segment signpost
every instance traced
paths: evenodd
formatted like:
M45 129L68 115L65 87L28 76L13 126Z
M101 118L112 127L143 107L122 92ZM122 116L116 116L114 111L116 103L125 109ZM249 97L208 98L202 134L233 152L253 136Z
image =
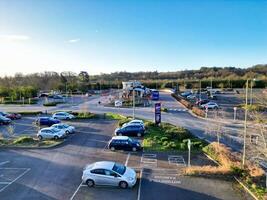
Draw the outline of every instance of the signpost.
M191 145L191 141L192 140L188 139L188 167L190 167L190 157Z
M237 107L232 108L234 109L234 121L236 121L236 115Z
M155 124L157 125L161 123L161 103L155 103Z
M208 112L208 106L206 104L205 109L205 118L207 118Z

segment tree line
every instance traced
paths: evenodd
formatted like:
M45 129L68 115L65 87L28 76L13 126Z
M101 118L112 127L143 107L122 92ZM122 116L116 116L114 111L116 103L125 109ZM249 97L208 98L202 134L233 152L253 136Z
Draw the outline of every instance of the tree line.
M78 74L70 71L60 73L48 71L23 75L22 73L18 73L13 76L0 77L0 97L11 97L14 99L18 99L22 97L29 98L37 95L38 91L43 90L41 91L59 90L65 92L78 92L76 91L86 92L89 90L99 90L111 88L121 88L122 86L121 81L137 80L141 81L146 86L150 88L165 88L163 87L174 88L180 86L187 88L195 88L204 87L211 86L218 88L243 88L247 79L257 79L253 83L253 87L260 88L267 87L267 65L256 65L246 69L231 67L202 67L197 70L187 70L172 72L159 72L155 71L151 72L126 72L102 73L98 75L89 75L87 71L82 71Z

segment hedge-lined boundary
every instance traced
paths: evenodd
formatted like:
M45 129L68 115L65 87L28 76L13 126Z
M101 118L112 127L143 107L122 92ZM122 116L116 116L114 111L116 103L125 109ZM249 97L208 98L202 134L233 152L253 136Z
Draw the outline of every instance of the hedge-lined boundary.
M184 99L179 95L172 93L171 95L178 101L187 108L191 110L192 110L192 112L198 116L203 117L205 117L205 113L204 110L201 109L195 106L190 102Z

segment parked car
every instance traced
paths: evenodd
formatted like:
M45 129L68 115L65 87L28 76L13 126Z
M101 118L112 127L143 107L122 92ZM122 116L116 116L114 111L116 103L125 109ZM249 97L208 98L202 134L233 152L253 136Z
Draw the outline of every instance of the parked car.
M197 98L198 97L194 94L191 94L186 97L188 100L192 100Z
M121 188L125 189L129 187L133 187L136 184L137 178L136 172L132 169L121 164L110 161L99 161L101 162L96 162L92 164L88 165L84 168L82 178L82 182L87 184L88 187L92 187L96 185L98 185L119 186Z
M61 124L55 124L50 127L52 127L65 131L66 134L70 134L75 132L75 127L71 126L67 124L59 123Z
M53 98L56 99L63 99L63 96L61 95L54 95Z
M50 126L54 124L59 124L61 121L57 119L54 119L50 117L41 117L36 120L36 124L40 126L41 125L45 125Z
M181 97L182 96L185 98L193 93L191 92L185 92L181 93Z
M127 136L115 136L109 141L108 148L113 151L116 150L136 151L141 150L142 148L140 143L136 140L132 139Z
M10 124L11 123L11 119L8 118L4 116L0 115L0 124Z
M54 113L52 117L53 118L55 119L68 120L75 118L74 115L70 114L66 112L56 112L58 113Z
M21 119L21 115L17 113L10 113L4 112L0 112L0 116L1 115L5 117L13 120L16 119Z
M67 135L66 134L64 130L62 130L52 127L47 127L49 128L44 128L38 131L37 136L39 140L46 139L56 139L63 138Z
M128 124L120 128L117 128L115 131L115 135L124 136L136 136L140 137L144 135L145 131L144 127L142 125L132 124Z
M207 99L203 99L196 101L196 103L195 104L200 106L201 105L208 103L210 101Z
M135 119L133 120L130 121L130 122L123 124L123 126L130 125L130 124L139 125L143 126L145 129L145 126L143 120L139 120Z
M206 108L207 107L209 109L218 109L219 108L218 104L217 104L214 102L209 102L200 106L202 107L200 108Z

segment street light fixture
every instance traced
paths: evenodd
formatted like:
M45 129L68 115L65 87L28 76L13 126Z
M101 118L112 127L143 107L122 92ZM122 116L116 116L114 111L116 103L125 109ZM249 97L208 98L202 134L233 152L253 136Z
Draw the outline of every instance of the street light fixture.
M251 80L251 84L249 85L251 85L250 92L250 105L252 105L253 96L252 98L253 83L257 80L255 78Z
M246 143L247 127L247 119L248 103L248 79L246 82L246 97L245 110L245 114L244 129L243 145L243 151L242 164L243 169L245 165L246 147Z

